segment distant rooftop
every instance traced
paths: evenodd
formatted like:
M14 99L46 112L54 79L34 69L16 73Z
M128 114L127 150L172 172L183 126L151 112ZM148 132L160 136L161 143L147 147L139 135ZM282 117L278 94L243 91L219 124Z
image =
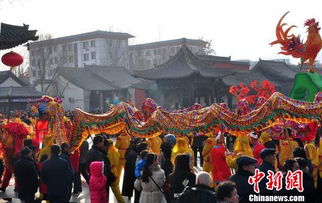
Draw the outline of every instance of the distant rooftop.
M141 49L156 48L164 46L177 45L181 45L184 43L186 43L188 45L192 45L201 46L205 47L206 46L206 42L202 40L198 39L191 39L181 38L179 39L178 39L162 41L147 43L133 45L129 46L130 50Z
M48 40L43 40L31 43L33 45L46 45L49 43L58 43L56 44L62 43L66 43L74 41L78 41L78 40L82 41L83 40L87 40L97 38L101 38L120 39L124 39L133 38L134 36L127 33L115 32L111 32L98 30L96 31L79 34L62 37L50 39Z

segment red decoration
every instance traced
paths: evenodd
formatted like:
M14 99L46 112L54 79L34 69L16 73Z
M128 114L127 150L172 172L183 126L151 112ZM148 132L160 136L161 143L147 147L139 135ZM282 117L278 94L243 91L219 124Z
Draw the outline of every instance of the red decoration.
M2 63L6 65L11 67L11 68L21 65L23 62L23 57L17 53L16 53L12 51L11 52L4 54L1 59Z
M237 97L238 101L245 100L250 104L253 104L261 98L264 98L266 101L275 91L275 86L267 80L265 80L260 83L258 81L254 80L254 81L250 83L249 87L241 83L237 86L231 86L229 90L229 92L233 95ZM252 91L258 93L255 95L250 95L248 94Z

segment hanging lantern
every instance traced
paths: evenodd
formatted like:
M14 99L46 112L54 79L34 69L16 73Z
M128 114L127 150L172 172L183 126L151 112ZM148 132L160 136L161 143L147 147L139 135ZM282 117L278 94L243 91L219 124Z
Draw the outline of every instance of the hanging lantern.
M11 67L10 70L11 70L15 67L21 65L23 62L23 57L17 53L12 51L11 52L4 54L1 59L2 63L6 65Z

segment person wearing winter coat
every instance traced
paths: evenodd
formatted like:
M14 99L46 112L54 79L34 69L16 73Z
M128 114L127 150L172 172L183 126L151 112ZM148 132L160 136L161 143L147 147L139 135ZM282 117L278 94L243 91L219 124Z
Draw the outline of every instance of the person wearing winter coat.
M236 160L238 167L238 168L235 174L230 177L229 180L235 183L237 188L237 190L239 197L240 203L247 202L249 202L249 195L251 194L255 194L254 189L252 184L251 186L248 182L249 177L254 175L257 162L257 160L252 158L252 157L242 155Z
M90 190L90 197L91 203L108 203L108 196L106 190L107 178L104 174L104 162L102 161L92 161L90 165L90 175L91 173L90 180L89 188Z
M140 203L152 203L156 202L161 203L166 203L166 200L162 191L161 191L163 186L165 182L165 174L158 164L157 159L157 155L152 153L147 155L147 160L143 170L142 177L142 178L136 180L134 184L134 186L137 190L141 190L140 201Z
M89 175L87 169L87 164L86 159L87 153L89 150L89 143L85 140L80 147L80 153L79 166L79 170L81 174L86 181L89 186Z
M181 194L176 202L177 203L216 203L216 196L214 190L210 186L212 181L211 178L210 174L204 171L202 171L197 174L196 180L196 184L192 186L186 188L182 194Z
M73 172L70 167L66 160L59 157L60 149L59 145L52 145L51 148L51 158L43 163L41 175L43 182L47 185L48 199L49 201L54 203L59 202L69 202L71 193L70 194L70 190L72 186L73 178Z
M21 159L16 162L14 166L14 171L17 183L19 184L18 191L18 196L19 198L27 203L32 203L34 200L39 184L39 179L38 174L35 163L32 157L32 150L27 147L24 147L21 152Z
M174 200L178 198L179 196L187 186L191 186L195 184L196 180L196 178L195 174L190 171L192 171L190 167L190 156L185 154L181 154L176 157L174 173L173 171L172 175L171 173L169 178L171 195Z
M130 146L127 151L125 155L126 160L124 169L123 184L122 191L122 195L128 197L130 200L133 195L134 185L135 179L136 181L135 173L136 163L138 155L143 151L147 149L148 146L147 143L139 143L138 145L139 140L137 138ZM139 202L140 192L136 190L135 191L135 203Z

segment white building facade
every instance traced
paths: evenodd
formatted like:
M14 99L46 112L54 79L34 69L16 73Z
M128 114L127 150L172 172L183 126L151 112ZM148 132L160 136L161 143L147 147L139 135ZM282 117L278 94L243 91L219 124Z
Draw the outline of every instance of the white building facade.
M193 53L197 55L201 55L205 54L205 50L208 43L202 40L187 39L183 38L181 39L169 40L149 43L143 44L133 45L129 47L130 53L130 67L135 70L144 70L153 68L158 65L160 65L166 62L177 53L184 43Z
M101 31L96 31L94 32L86 33L64 37L39 41L31 43L29 48L30 54L30 83L36 86L37 90L44 92L51 79L52 81L57 73L57 67L75 67L82 68L88 65L105 65L122 66L129 69L129 52L128 39L134 36L125 33L121 33Z

